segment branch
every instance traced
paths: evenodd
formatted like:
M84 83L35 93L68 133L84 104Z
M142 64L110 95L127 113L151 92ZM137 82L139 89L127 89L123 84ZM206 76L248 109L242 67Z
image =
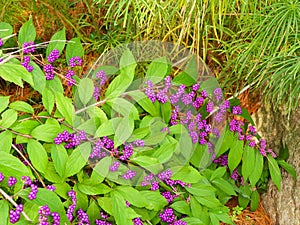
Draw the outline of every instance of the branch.
M5 199L6 199L16 207L19 205L4 191L0 188L0 192L3 196ZM21 212L25 219L28 221L32 222L32 221L24 211Z

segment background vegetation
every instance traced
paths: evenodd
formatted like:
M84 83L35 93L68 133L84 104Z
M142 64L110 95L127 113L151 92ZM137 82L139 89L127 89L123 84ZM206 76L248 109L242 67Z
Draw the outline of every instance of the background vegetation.
M248 85L257 89L262 89L264 98L273 102L275 108L280 104L284 104L289 112L298 107L300 88L298 76L300 68L299 53L299 39L300 3L296 0L266 0L250 1L242 0L206 1L202 0L190 1L183 0L175 1L117 0L100 0L90 1L86 0L72 1L57 0L53 1L48 0L38 1L3 0L0 4L1 11L0 20L14 24L16 29L27 20L30 14L34 15L36 27L40 27L38 36L49 38L55 31L65 26L67 29L69 38L76 35L85 43L88 51L102 53L121 43L137 40L159 40L168 41L184 45L203 59L210 67L226 89L228 93L232 93Z

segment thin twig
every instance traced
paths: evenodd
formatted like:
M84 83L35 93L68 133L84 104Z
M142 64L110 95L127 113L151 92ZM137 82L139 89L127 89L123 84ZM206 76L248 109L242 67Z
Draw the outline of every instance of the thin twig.
M230 100L237 97L246 91L254 85L255 84L254 82L244 87L241 91L237 92L232 96L227 99L228 100ZM213 111L206 117L206 119L208 118L217 111L219 110L219 107L215 107Z
M17 148L13 143L12 146L25 161L30 167L34 172L36 175L39 181L40 181L44 188L46 188L46 186L43 181L39 174L31 164L28 160L18 148Z
M4 191L0 188L0 192L3 196L5 199L6 199L16 207L19 205ZM28 221L32 222L32 221L27 214L23 211L21 212L25 219Z
M75 114L78 114L85 111L89 108L95 106L100 106L104 104L107 100L105 98L104 100L97 102L93 104L87 106L81 109L76 111Z

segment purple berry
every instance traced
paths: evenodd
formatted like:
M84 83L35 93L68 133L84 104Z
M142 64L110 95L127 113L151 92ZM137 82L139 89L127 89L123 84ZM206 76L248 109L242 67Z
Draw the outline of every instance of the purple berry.
M70 67L74 68L76 66L81 66L82 64L82 59L78 56L74 56L76 57L72 57L69 61L69 63Z
M2 182L3 181L5 177L1 171L0 173L0 182Z
M23 50L24 54L29 54L34 52L35 50L34 42L30 41L31 42L25 42L23 45Z
M49 63L53 63L54 62L59 58L59 54L60 54L59 50L55 49L51 51L47 58L47 60Z
M11 187L16 184L17 180L15 177L10 176L8 179L8 186Z
M166 209L165 209L163 213L160 213L159 217L161 218L162 222L173 223L175 220L175 216L173 212L173 209L169 208L168 208Z

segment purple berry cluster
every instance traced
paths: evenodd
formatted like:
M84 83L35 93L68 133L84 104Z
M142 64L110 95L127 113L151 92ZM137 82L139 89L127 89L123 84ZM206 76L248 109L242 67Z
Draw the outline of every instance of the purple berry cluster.
M51 51L47 58L47 61L50 63L54 63L59 57L60 53L58 49L55 49Z
M80 208L77 212L78 225L90 225L89 218L88 219L88 214L85 212Z
M95 84L93 95L93 96L97 102L100 98L101 90L104 85L108 79L106 74L104 70L101 70L96 73L96 78L100 79L99 80L99 82L96 86Z
M191 138L194 144L199 143L202 145L207 144L209 135L212 131L207 119L201 119L202 115L198 110L203 106L207 113L214 113L215 108L214 102L210 99L208 94L206 90L201 90L199 84L194 84L190 91L186 86L182 85L178 87L172 87L177 92L171 94L171 77L166 77L164 85L166 86L161 90L155 90L150 80L145 83L148 85L145 90L145 93L150 100L154 103L156 101L163 103L170 101L173 107L171 116L170 121L171 126L178 124L179 122L187 127ZM227 100L220 105L219 109L215 112L214 118L217 122L221 122L225 118L224 116L229 108L230 106ZM222 92L220 88L216 88L214 91L214 99L219 103L222 98ZM189 106L191 108L184 113L184 109Z
M52 64L46 64L46 66L45 64L43 68L45 75L46 79L49 80L53 80L55 75L54 70L54 68Z
M46 189L53 192L57 189L56 188L54 185L47 185Z
M135 177L136 175L136 171L128 170L122 175L123 180L124 179L129 180Z
M20 204L16 206L16 210L10 210L10 223L14 224L14 223L18 222L20 218L20 214L22 213L24 207L23 204Z
M228 164L228 155L226 154L224 154L218 157L218 158L213 160L214 163L217 164L221 165L222 166L227 166Z
M31 58L30 60L30 56L24 56L23 61L22 63L21 61L21 65L29 72L33 71L34 67L31 65L29 65Z
M118 169L120 165L120 162L116 161L110 166L110 171L112 172L116 172Z
M85 132L84 131L80 131L77 133L70 133L66 130L58 134L56 138L54 138L54 143L58 145L64 142L65 143L64 147L67 149L73 148L77 146L83 141L87 140L87 136Z
M138 217L132 220L132 221L134 225L143 225L142 221L141 221L140 217Z
M68 192L68 196L71 198L72 202L72 204L68 207L67 212L67 217L70 222L74 221L73 220L73 214L76 207L77 201L76 196L76 192L72 190Z
M23 53L25 54L29 54L34 52L35 51L35 47L34 42L30 41L31 42L25 42L23 45Z
M112 225L112 224L104 220L102 220L96 219L95 224L98 225Z
M122 154L119 158L124 161L130 158L133 153L133 146L130 144L126 145L125 144L123 151L122 149Z
M31 184L30 186L31 190L29 194L28 195L28 199L33 200L34 198L35 200L38 192L38 186L34 184Z
M39 225L50 225L49 220L48 222L50 215L53 219L53 223L52 221L51 225L59 225L60 223L60 215L56 212L52 212L52 214L48 205L43 205L45 206L41 206L38 213L39 215Z
M1 171L0 173L0 182L2 182L3 181L5 177Z
M68 70L65 76L65 77L67 80L68 87L69 86L74 86L76 83L75 79L73 77L75 74L76 73L72 70Z
M105 136L101 138L101 139L97 141L93 147L93 149L92 153L91 153L89 158L92 159L100 159L104 157L109 153L113 155L118 156L119 154L118 149L115 149L114 145L114 141Z
M76 57L71 57L73 58L69 59L69 63L70 67L75 68L73 67L80 66L82 65L82 59L78 56L74 56Z
M162 212L164 213L160 213L159 216L162 222L173 223L175 220L175 216L172 208L167 208Z
M8 178L8 187L12 187L13 186L17 183L17 179L15 177L11 176Z

